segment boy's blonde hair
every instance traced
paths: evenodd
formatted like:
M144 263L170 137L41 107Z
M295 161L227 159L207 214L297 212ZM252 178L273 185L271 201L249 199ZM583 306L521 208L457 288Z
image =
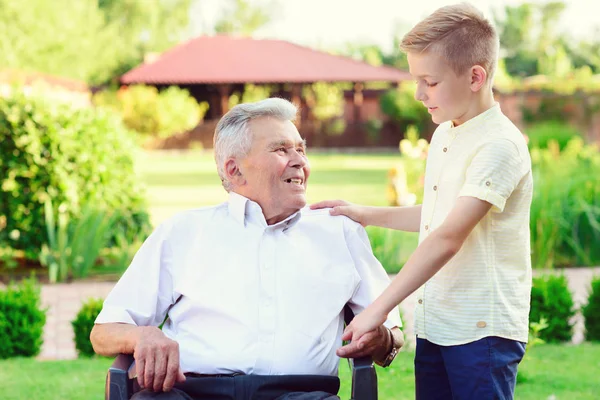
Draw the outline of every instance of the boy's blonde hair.
M461 75L471 67L478 64L483 67L487 73L487 80L491 82L496 68L499 44L498 36L494 27L477 8L467 3L461 3L440 8L420 22L409 32L404 36L400 46L402 51L420 53L430 50L435 51L446 59L450 66L457 75Z

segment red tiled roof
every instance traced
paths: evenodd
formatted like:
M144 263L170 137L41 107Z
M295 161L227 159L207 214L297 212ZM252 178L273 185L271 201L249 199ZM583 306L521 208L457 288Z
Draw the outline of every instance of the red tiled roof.
M87 92L89 89L85 82L38 72L33 72L10 69L5 69L0 71L0 83L12 84L17 83L24 85L30 85L36 82L43 82L51 86L58 86L73 92Z
M377 67L346 57L333 55L280 40L261 40L224 36L204 37L196 38L177 46L161 55L155 62L141 65L122 76L121 82L125 84L141 83L150 84L205 84L228 83L303 83L321 81L345 81L349 82L386 81L398 82L412 79L407 72L385 66Z

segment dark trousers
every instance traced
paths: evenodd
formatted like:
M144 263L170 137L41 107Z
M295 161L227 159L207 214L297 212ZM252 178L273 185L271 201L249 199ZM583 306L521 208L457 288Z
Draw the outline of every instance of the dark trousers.
M145 400L149 399L162 400L338 400L337 393L340 385L339 378L330 376L306 375L290 375L276 376L246 375L211 377L186 376L186 382L176 384L174 389L167 393L154 393L148 390L136 393L131 400Z
M424 339L417 338L415 361L416 400L513 400L516 381L517 368L525 353L525 343L497 337L487 337L480 340L462 345L452 346L442 346L434 344Z

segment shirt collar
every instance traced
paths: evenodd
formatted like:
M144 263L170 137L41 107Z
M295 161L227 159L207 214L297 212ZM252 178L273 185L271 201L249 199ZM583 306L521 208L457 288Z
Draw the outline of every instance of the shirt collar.
M257 223L266 228L269 227L266 222L262 209L259 204L235 192L229 192L228 207L230 216L238 223L245 227L248 222L253 223ZM301 211L298 211L278 223L271 226L274 229L281 228L285 231L297 223L301 215Z
M487 110L476 116L472 118L460 125L455 127L450 120L450 128L449 132L454 135L456 135L462 132L467 131L478 125L482 123L487 119L495 117L501 113L499 102L495 102L494 105Z

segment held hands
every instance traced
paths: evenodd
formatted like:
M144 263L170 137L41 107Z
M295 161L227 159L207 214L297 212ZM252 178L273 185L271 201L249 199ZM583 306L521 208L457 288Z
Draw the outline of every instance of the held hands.
M179 347L178 343L166 337L162 331L155 327L140 327L136 344L133 355L136 361L137 379L140 387L158 392L163 391L167 392L171 390L176 382L184 382L186 378L180 370L179 357Z
M364 215L364 206L357 205L341 200L326 200L310 205L311 209L331 208L330 213L332 216L343 215L348 217L364 226L366 226Z
M358 341L353 341L338 349L337 349L336 353L339 357L348 358L357 358L365 356L372 356L376 359L378 355L385 353L391 344L389 343L390 339L387 328L382 325L375 329L366 333L362 338L364 344L363 348L359 348Z
M369 307L353 318L353 321L347 326L342 336L342 340L351 340L351 343L337 350L337 354L341 357L358 357L369 354L373 354L373 352L380 343L382 339L381 335L387 335L386 328L382 326L388 315L373 310L372 307Z

